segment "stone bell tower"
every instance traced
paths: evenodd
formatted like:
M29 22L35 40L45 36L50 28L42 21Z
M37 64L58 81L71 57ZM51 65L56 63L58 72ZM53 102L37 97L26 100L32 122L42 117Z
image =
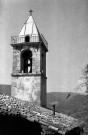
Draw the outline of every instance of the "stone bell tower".
M12 81L11 96L18 98L22 100L32 102L42 106L46 106L46 79L47 81L46 72L46 52L48 52L48 46L47 42L43 36L43 35L39 33L38 29L34 20L32 16L32 10L30 10L30 14L28 18L20 32L18 36L12 36L11 39L11 45L13 48L13 62L12 77Z

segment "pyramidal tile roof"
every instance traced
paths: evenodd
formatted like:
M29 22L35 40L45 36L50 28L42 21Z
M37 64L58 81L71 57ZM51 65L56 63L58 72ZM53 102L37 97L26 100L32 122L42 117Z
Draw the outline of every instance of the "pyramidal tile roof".
M19 36L11 36L11 45L20 44L21 43L25 43L25 41L31 43L34 42L42 42L43 43L43 47L47 50L45 51L48 51L48 44L46 40L42 34L40 34L40 33L33 18L32 13L34 11L30 10L30 12L29 10L30 14L28 18L24 24L24 25L21 30L19 34L17 35ZM29 39L30 40L26 41L26 37L29 37Z
M32 35L39 35L39 33L36 25L34 20L32 16L32 14L31 12L27 20L24 25L19 34L19 36Z

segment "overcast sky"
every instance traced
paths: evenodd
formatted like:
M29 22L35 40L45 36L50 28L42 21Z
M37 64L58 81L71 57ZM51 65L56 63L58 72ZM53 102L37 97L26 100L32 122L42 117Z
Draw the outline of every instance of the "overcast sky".
M43 34L46 39L48 43L49 51L47 54L47 86L48 84L47 90L48 92L55 91L72 91L73 88L77 86L80 81L81 73L82 68L84 67L87 62L88 64L88 0L0 0L0 84L11 84L12 61L12 47L10 46L10 42L11 36L17 36L22 28L24 23L28 17L29 13L29 10L32 9L33 11L33 16L39 30L39 32Z

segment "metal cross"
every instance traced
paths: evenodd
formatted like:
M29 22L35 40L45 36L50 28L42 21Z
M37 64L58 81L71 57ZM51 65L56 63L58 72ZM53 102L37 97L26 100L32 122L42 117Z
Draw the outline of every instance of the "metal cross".
M33 11L32 12L32 8L29 12L30 12L30 16L31 16Z

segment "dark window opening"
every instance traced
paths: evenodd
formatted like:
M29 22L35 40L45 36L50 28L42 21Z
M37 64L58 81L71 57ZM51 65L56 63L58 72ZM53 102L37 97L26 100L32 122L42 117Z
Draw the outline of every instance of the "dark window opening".
M22 53L21 63L22 69L22 73L32 73L32 52L29 50L26 51Z
M30 41L30 37L28 36L29 35L25 36L25 42L29 42Z

